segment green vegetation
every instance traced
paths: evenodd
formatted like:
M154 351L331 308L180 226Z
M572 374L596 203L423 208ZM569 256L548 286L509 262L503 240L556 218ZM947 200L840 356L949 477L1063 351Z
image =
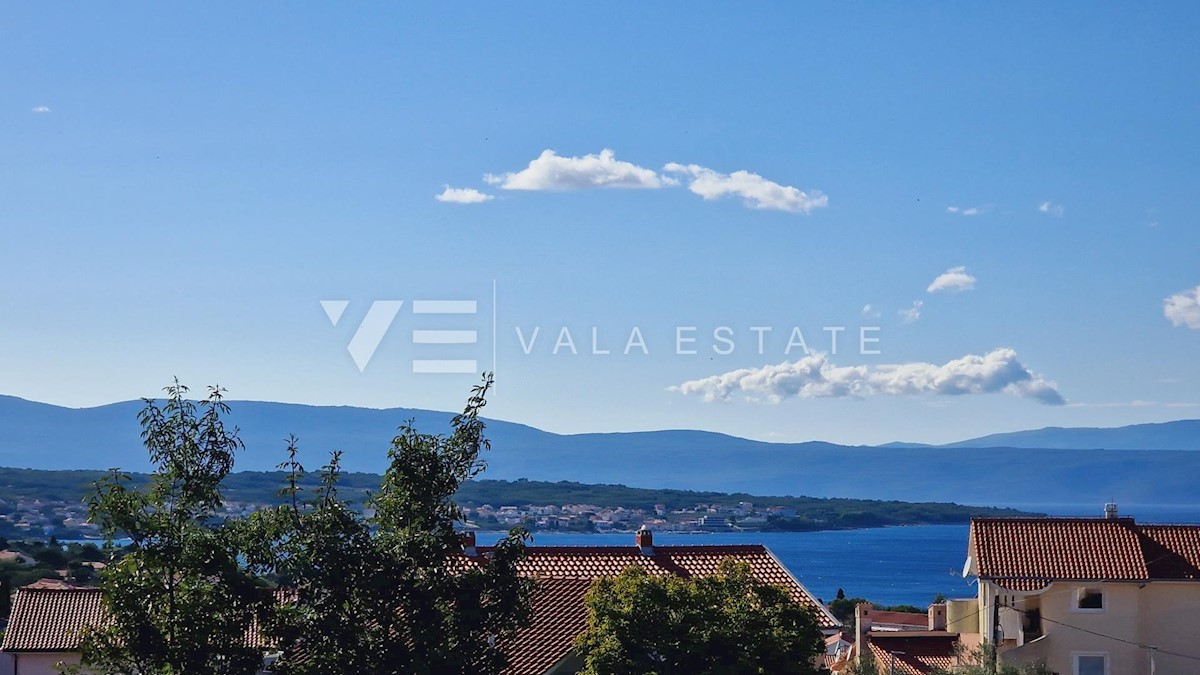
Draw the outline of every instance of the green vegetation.
M0 561L0 617L6 618L10 590L44 579L65 580L77 583L91 583L97 577L93 565L100 563L99 568L108 558L107 554L95 544L72 543L62 547L57 541L8 541L0 538L0 552L5 550L26 555L32 562Z
M748 564L725 560L716 575L707 577L652 576L640 567L630 567L615 578L597 580L587 595L588 629L577 639L577 648L585 663L582 675L629 675L683 673L699 675L746 675L763 673L818 675L814 659L825 648L815 615L794 603L784 589L753 580Z
M161 407L149 399L139 416L145 445L157 470L142 482L113 470L97 483L88 507L106 537L126 536L132 543L111 557L98 582L110 622L84 630L81 666L66 669L71 672L134 672L146 675L250 675L261 670L267 649L285 654L272 669L281 675L419 674L497 674L508 662L501 648L529 618L533 582L517 574L529 532L516 528L475 565L446 564L463 549L456 527L463 515L453 498L462 483L484 470L480 452L488 448L479 414L492 381L490 375L472 393L464 413L453 418L449 436L421 433L408 424L401 427L388 452L389 465L362 509L340 498L340 453L334 453L307 499L301 495L306 472L297 461L296 438L290 438L283 505L262 508L244 517L229 517L223 488L243 443L223 422L229 411L218 387L199 403L186 400L187 389L176 382ZM39 563L55 566L70 562L56 543L35 552ZM271 581L286 581L286 591L271 588Z
M525 553L526 531L515 529L476 565L446 564L463 552L463 542L455 527L462 515L453 497L461 484L484 469L479 453L488 447L479 415L492 379L487 375L483 385L474 388L464 412L453 418L449 436L420 433L408 423L400 428L388 451L389 466L368 502L370 516L339 499L340 477L338 452L322 473L314 500L302 503L298 487L305 472L296 461L295 439L289 446L287 505L261 510L244 520L244 552L254 570L283 578L296 597L281 611L270 612L263 625L284 654L303 652L303 659L283 659L273 670L281 675L424 674L497 674L508 662L501 648L529 618L532 581L518 576L517 565Z
M916 613L925 614L928 609L906 604L887 606L878 604L861 597L855 597L847 598L843 589L839 588L835 599L828 603L827 607L832 615L847 626L853 626L855 618L855 608L860 604L870 604L874 609L886 611ZM945 595L939 593L932 599L931 604L941 603L946 601Z
M100 585L110 622L84 630L82 660L89 671L154 675L251 675L262 668L262 652L246 640L256 620L270 608L271 596L261 592L251 571L243 563L232 525L214 520L222 505L220 483L232 470L235 454L243 448L235 430L227 430L222 419L229 411L219 388L210 388L209 397L197 404L185 399L186 387L174 383L162 408L149 399L139 417L144 443L157 469L145 487L131 487L129 478L114 470L98 483L90 502L90 513L106 535L130 537L131 545L102 572Z
M767 531L807 531L921 524L965 523L973 516L1017 516L1030 514L1012 509L969 506L947 503L916 503L851 499L751 495L744 493L633 488L620 485L591 485L574 482L510 481L472 479L461 484L455 499L467 508L482 506L591 504L603 507L653 512L655 505L663 505L668 512L693 508L698 505L751 503L758 507L775 506L790 510L785 515L771 516L758 528ZM48 530L62 539L82 538L85 532L65 521L64 513L55 512L54 503L82 510L82 502L95 482L105 479L105 471L52 471L0 468L0 536L32 539ZM278 491L290 479L284 471L231 473L222 481L221 490L226 503L260 506L278 505L284 502ZM381 475L342 472L339 479L339 494L349 503L361 505L380 484ZM19 504L35 502L45 525L22 530L12 518L20 518ZM296 485L309 494L320 486L318 476L300 476ZM148 474L128 474L130 489L142 489L151 482ZM500 527L499 523L480 523L484 527Z

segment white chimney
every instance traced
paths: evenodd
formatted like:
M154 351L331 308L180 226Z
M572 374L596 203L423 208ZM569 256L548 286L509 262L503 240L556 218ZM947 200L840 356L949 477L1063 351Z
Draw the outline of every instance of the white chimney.
M872 621L870 617L871 604L867 603L858 603L855 608L855 662L860 664L863 654L870 652L869 641L869 636L872 626Z
M1106 519L1118 519L1118 505L1114 502L1110 502L1105 504L1104 509L1104 515Z
M947 607L945 603L938 603L936 604L931 604L928 609L928 627L929 631L943 631L947 630Z

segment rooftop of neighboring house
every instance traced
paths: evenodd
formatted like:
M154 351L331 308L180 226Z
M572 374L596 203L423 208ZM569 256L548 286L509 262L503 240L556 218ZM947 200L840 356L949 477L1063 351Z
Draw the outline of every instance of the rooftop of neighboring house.
M636 546L527 547L527 558L519 565L522 575L540 581L533 597L532 623L521 630L513 640L520 648L509 651L513 656L505 675L541 674L573 654L575 638L585 630L587 621L586 594L595 578L618 575L628 566L638 566L653 574L689 577L713 575L723 559L732 558L749 564L755 579L785 587L796 602L815 611L820 627L831 630L841 626L763 545L698 546L655 546L648 530L638 533ZM11 651L72 651L78 648L79 629L104 621L99 589L75 588L60 583L52 587L25 587L17 591L11 616L12 620L2 648ZM491 547L475 547L469 534L465 542L466 560L480 560L491 552Z
M60 585L34 585L19 588L15 594L9 622L0 650L8 652L70 652L78 649L80 632L86 628L99 625L105 620L101 591L95 588L83 588Z
M925 613L902 612L872 609L868 609L863 611L870 618L872 631L897 630L901 627L922 630L929 625L929 616Z
M653 574L673 574L684 577L707 576L715 574L722 560L732 558L750 565L752 575L760 581L785 587L797 602L815 612L822 629L836 629L840 624L828 611L763 545L741 545L652 546L645 552L638 547L600 546L532 546L527 548L527 557L519 566L521 573L529 577L543 579L582 579L591 580L601 577L618 575L629 566L638 566ZM484 556L491 551L490 547L478 547L477 553Z
M18 551L4 550L0 550L0 562L4 562L25 565L29 565L35 562L34 558Z
M1055 581L1113 581L1200 580L1200 525L1140 525L1132 518L1118 517L1114 506L1105 518L976 518L972 520L968 548L968 571L983 579L991 580L1009 590L1028 591L1040 589Z
M914 632L896 632L872 633L869 642L869 648L877 666L881 672L893 672L897 675L926 675L936 669L948 669L956 664L957 635L952 633L921 631Z

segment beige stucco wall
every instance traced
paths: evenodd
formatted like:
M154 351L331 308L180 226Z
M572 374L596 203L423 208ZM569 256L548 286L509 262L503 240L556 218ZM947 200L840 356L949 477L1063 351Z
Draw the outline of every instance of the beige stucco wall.
M1200 582L1156 582L1148 584L1140 591L1142 608L1138 642L1156 646L1162 649L1200 657ZM1194 674L1200 671L1200 662L1159 653L1155 655L1156 675Z
M15 659L15 675L58 675L57 664L61 662L72 665L80 663L78 654L62 653L18 653L13 655Z
M1150 673L1150 650L1106 636L1190 655L1200 656L1200 582L1152 582L1147 584L1129 583L1055 583L1036 597L1043 616L1042 628L1046 638L1003 652L1004 662L1017 664L1042 661L1053 671L1067 675L1073 673L1073 654L1083 652L1107 653L1110 675L1134 675ZM1200 662L1159 653L1155 655L1155 675L1194 675L1200 671ZM1105 594L1103 611L1082 611L1075 609L1076 592L1082 586L1102 588ZM1032 599L1018 600L1018 607L1034 606ZM980 600L991 600L991 593L984 591L981 584ZM990 623L981 611L981 623Z

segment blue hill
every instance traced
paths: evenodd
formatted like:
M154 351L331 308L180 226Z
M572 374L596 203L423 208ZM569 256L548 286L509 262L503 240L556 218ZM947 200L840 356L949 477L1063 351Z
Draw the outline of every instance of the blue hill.
M1200 503L1200 452L1176 449L1098 449L1002 447L851 447L819 442L782 444L759 442L716 433L680 430L647 432L561 435L510 422L489 421L488 478L617 483L631 486L796 495L993 504L1101 503L1113 499L1129 503ZM238 459L238 471L269 470L282 460L287 435L299 436L303 462L312 469L323 464L331 450L343 450L347 471L382 472L387 449L398 425L411 418L422 432L446 431L451 413L400 408L384 410L240 401L232 403L232 422L239 426L247 449ZM0 465L44 469L102 469L115 466L141 472L151 469L141 444L136 417L143 404L133 401L82 409L72 409L0 396ZM1004 445L1005 437L987 437L966 443ZM1173 430L1195 428L1196 422L1180 422ZM1165 425L1139 425L1157 430Z
M1114 428L1072 428L1050 427L1042 429L990 435L946 445L940 447L994 447L999 446L1019 448L1064 449L1159 450L1200 450L1200 420L1181 420L1162 423L1140 424Z

